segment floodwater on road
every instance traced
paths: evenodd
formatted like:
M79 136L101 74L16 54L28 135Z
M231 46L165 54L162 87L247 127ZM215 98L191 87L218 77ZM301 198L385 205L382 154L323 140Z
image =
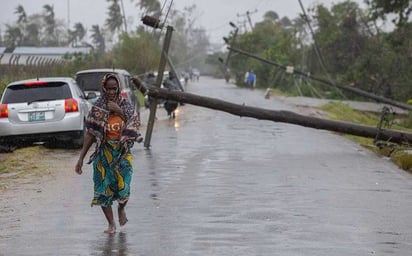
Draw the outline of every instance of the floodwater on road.
M412 211L412 176L385 159L336 134L289 124L243 118L226 113L186 104L180 107L175 120L167 119L164 109L159 107L150 149L145 149L142 144L136 144L132 151L135 171L133 175L131 197L127 209L129 222L114 235L107 235L102 232L107 225L99 207L89 207L93 191L91 166L86 165L82 176L73 173L79 150L42 150L41 161L46 161L49 174L18 183L17 187L10 184L1 196L0 255L254 255L343 255L409 255L412 250L412 221L409 216ZM235 103L277 110L294 110L276 99L265 100L262 91L242 89L215 79L201 77L200 81L189 83L186 90L195 94L222 99ZM147 110L142 113L143 123L147 120Z

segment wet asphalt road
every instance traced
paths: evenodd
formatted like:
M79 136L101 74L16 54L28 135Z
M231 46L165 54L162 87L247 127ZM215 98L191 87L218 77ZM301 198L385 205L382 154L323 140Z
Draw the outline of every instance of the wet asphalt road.
M181 106L175 121L166 119L164 108L159 110L149 151L139 144L133 149L135 171L132 183L132 195L127 208L129 222L114 235L110 236L103 233L106 223L100 209L89 206L92 193L91 167L86 165L82 176L75 175L73 169L79 151L59 151L58 156L70 160L63 164L55 160L56 174L42 180L40 189L34 185L26 193L31 195L22 200L9 195L2 198L0 245L0 255L227 255L311 255L315 256L382 255L412 255L412 221L410 217L412 210L412 176L398 168L386 159L379 157L347 139L329 132L280 123L242 118L225 113L189 105ZM294 108L274 99L264 100L263 92L239 89L218 80L201 77L200 82L188 84L187 91L236 103L278 110ZM141 119L147 118L147 111L143 111ZM20 193L15 187L11 192Z

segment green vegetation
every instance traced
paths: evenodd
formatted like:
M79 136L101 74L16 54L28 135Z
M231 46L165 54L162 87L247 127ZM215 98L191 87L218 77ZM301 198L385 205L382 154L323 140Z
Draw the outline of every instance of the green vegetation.
M364 112L360 112L352 109L347 105L342 103L336 102L331 102L327 104L322 106L321 109L329 113L329 119L339 120L354 123L366 125L373 126L377 124L379 120L379 116L373 113Z
M386 157L390 157L391 160L402 169L412 172L412 151L410 145L400 145L384 142L380 142L376 145L373 139L349 135L343 135L346 137L375 152L376 153ZM357 111L352 109L345 104L332 102L319 107L328 114L328 119L338 120L370 126L377 126L381 116L375 113ZM407 117L401 117L395 121L391 127L381 127L387 129L403 130L412 134L412 130L409 122L405 121L411 119L408 115Z
M406 0L390 2L381 0L367 1L367 9L361 9L357 3L352 1L342 1L328 8L321 4L315 5L307 11L307 16L301 16L294 19L290 22L285 22L285 17L280 20L278 15L265 15L264 20L255 24L253 30L241 33L235 37L234 33L228 38L234 48L240 49L285 67L289 66L308 74L315 76L336 84L355 87L364 91L402 102L406 102L412 94L412 89L409 85L412 75L410 39L412 35L412 24L408 20L409 14L412 8L412 2ZM359 99L359 96L343 91L339 91L334 87L316 80L308 79L302 79L287 72L278 66L268 64L242 54L238 54L231 58L230 69L235 73L240 72L237 81L240 86L243 82L242 76L249 68L253 68L258 78L257 82L259 87L268 88L278 88L287 92L292 95L312 96L321 94L324 98L335 99ZM392 31L383 29L387 16L394 17Z

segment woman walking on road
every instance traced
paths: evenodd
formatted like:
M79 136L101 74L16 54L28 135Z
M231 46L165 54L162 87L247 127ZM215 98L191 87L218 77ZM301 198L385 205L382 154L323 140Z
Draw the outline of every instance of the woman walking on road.
M100 205L108 222L108 228L103 232L111 234L116 233L116 226L112 209L113 201L118 201L118 215L120 227L125 225L128 220L126 216L125 207L128 201L130 193L130 184L133 171L132 164L132 157L130 150L136 140L137 142L141 137L138 127L140 126L140 121L132 105L120 95L119 80L115 74L108 73L103 78L101 95L90 112L86 121L86 129L83 146L77 163L75 167L75 173L82 174L83 159L93 143L96 143L95 150L87 163L93 163L94 196L91 205Z

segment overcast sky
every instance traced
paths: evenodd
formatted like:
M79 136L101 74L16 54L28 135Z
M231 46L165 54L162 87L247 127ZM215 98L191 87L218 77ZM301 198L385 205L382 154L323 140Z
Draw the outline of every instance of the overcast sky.
M231 29L228 23L232 21L236 23L242 23L246 18L245 13L249 10L252 23L261 21L265 12L270 10L275 12L281 17L287 16L292 19L298 16L301 10L298 0L173 0L174 8L182 11L185 6L190 6L194 3L197 7L193 17L198 17L195 24L206 29L212 43L223 43L222 37L227 36ZM17 15L14 13L16 8L20 3L24 8L28 16L29 15L43 12L43 5L48 4L54 6L54 10L57 18L63 19L67 24L69 20L71 29L75 23L80 22L89 29L96 24L102 27L107 17L107 10L109 3L105 0L1 0L0 15L0 30L4 33L6 23L14 23L17 19ZM137 1L123 0L127 19L130 27L134 28L141 23L140 19L142 14L136 5ZM302 0L305 9L317 3L322 3L329 7L333 3L341 2L344 0ZM361 4L363 0L354 0ZM172 0L167 0L168 4Z

